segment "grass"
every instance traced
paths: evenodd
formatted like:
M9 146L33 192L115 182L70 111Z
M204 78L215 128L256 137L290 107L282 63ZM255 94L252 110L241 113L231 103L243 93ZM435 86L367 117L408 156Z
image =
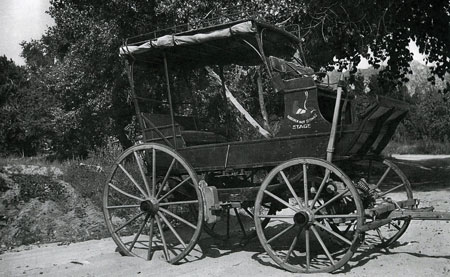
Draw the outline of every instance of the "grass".
M119 146L111 144L103 148L90 152L86 159L76 158L61 161L55 160L51 161L45 156L27 157L9 156L0 158L0 171L3 166L10 165L31 165L45 167L55 167L60 169L64 174L59 178L68 183L83 197L91 200L96 207L100 209L102 206L102 199L103 187L106 181L107 175L116 158L121 154L122 150ZM29 187L35 187L31 185Z
M62 164L61 162L57 161L49 161L46 156L40 155L41 156L25 157L12 155L4 157L0 157L0 167L6 166L17 165L31 165L44 166L48 167L53 166L61 168Z

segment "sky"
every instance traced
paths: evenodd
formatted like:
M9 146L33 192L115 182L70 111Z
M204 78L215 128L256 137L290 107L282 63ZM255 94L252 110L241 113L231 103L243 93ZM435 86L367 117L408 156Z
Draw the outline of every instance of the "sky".
M414 41L410 40L408 47L411 53L413 53L413 59L423 64L426 64L425 60L425 56L419 52L418 46L416 45ZM360 63L359 63L357 68L364 69L369 67L370 66L367 59L363 58L362 59Z
M45 11L49 9L50 4L49 0L0 0L0 56L5 55L9 58L13 59L18 65L24 65L24 59L20 56L21 50L20 42L24 41L29 41L32 39L39 39L48 27L54 24L53 20ZM419 52L415 43L411 41L409 46L410 50L414 55L414 59L424 64L423 57ZM369 66L367 60L363 59L357 68L366 68Z
M47 14L45 12L50 6L49 0L0 0L0 56L4 55L8 58L13 59L18 65L24 65L24 60L19 56L21 52L20 42L24 41L29 41L32 39L39 39L47 28L49 26L54 24L53 19Z

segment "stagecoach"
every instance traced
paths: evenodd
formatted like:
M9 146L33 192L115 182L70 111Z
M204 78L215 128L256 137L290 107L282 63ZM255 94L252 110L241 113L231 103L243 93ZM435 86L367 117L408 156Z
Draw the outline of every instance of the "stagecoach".
M244 244L257 237L265 251L279 267L294 272L331 272L343 266L363 242L387 248L404 233L412 219L449 219L448 214L432 212L430 208L419 209L407 177L395 164L380 155L408 110L408 106L400 101L379 96L372 99L362 112L357 112L355 98L347 90L342 76L337 84L330 84L326 77L306 66L302 58L301 41L296 32L255 18L236 20L228 18L220 21L208 21L195 27L185 25L156 31L126 40L120 49L130 83L130 98L134 104L141 140L136 145L124 151L116 161L104 189L103 208L107 226L121 254L149 259L161 256L171 264L203 258L204 253L197 243L203 233L221 241L239 238ZM259 74L257 87L270 90L282 100L281 115L275 119L277 128L268 128L256 117L244 109L243 100L233 95L238 88L227 78L238 72L246 72L250 68ZM195 100L199 97L217 97L217 105L228 105L221 118L233 122L239 117L247 119L257 135L250 139L232 139L225 124L212 122L198 115L203 107ZM196 82L214 86L215 94L200 85L193 86L180 72L196 72Z

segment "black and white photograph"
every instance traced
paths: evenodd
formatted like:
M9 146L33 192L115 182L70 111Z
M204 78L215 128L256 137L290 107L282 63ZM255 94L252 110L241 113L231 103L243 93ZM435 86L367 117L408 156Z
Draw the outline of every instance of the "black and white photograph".
M0 276L356 276L450 276L450 0L113 0L0 0Z

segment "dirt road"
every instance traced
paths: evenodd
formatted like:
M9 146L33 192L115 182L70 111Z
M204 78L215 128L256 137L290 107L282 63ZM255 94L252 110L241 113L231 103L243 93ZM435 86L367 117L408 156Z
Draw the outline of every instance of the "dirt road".
M115 251L115 243L110 239L94 240L66 245L49 244L38 246L33 246L28 251L24 246L17 252L11 252L0 255L0 276L32 276L36 275L57 276L221 276L299 276L278 268L264 252L257 239L243 247L232 242L226 245L217 244L205 234L200 241L200 254L198 260L180 265L167 264L162 257L156 257L151 261L128 257L123 257ZM450 222L440 221L414 221L405 234L389 249L371 248L363 245L348 264L333 275L340 276L450 276ZM421 199L422 206L434 205L437 210L450 210L450 198L449 159L436 162L421 161L420 163L400 162L412 179L421 181L414 188L414 198ZM328 276L331 274L317 274L313 276Z

